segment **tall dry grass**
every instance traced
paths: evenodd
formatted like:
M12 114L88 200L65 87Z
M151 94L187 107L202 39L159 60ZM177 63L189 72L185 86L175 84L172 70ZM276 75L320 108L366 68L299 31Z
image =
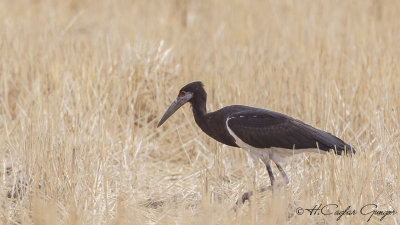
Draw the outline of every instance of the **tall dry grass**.
M400 3L394 0L316 1L256 1L234 0L200 1L179 0L173 1L80 1L76 0L52 1L2 0L0 6L0 224L400 224L400 214L387 216L381 222L376 215L367 223L368 215L343 216L338 222L336 215L296 215L297 207L309 208L321 204L336 203L342 211L348 206L358 210L365 204L377 203L380 210L400 210L400 100ZM235 200L244 192L269 185L268 175L262 164L256 163L254 168L249 166L246 153L242 150L221 145L203 134L194 122L189 106L185 106L157 130L156 123L181 86L193 80L202 80L208 93L208 110L212 111L227 105L242 104L265 108L285 113L338 136L357 148L357 154L352 158L313 154L302 155L289 160L285 168L291 180L290 184L272 192L257 193L251 201L234 211Z

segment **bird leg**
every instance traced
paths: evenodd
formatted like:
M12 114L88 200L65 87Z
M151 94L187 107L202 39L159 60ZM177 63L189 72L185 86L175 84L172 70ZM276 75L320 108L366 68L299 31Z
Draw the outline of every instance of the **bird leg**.
M266 163L266 167L268 172L269 178L270 176L271 187L273 187L275 182L275 180L271 167L269 163Z
M261 187L260 192L263 192L267 190L268 189L273 191L274 183L275 183L275 179L273 174L272 169L269 162L264 164L266 164L266 167L270 178L271 184L271 186L266 188L262 188ZM252 190L243 194L241 200L242 204L244 204L246 200L250 200L249 199L253 194ZM282 172L285 173L281 167L279 165L278 169ZM236 206L239 202L239 198L236 202ZM285 175L286 177L286 174Z
M274 191L275 182L275 178L273 174L269 159L262 158L262 160L266 166L268 173L270 179L271 185L266 188L261 188L260 191L261 192L268 190ZM236 205L240 204L239 203L240 201L243 205L247 199L248 201L249 199L253 194L253 191L249 191L249 192L244 193L241 198L236 201ZM284 180L286 184L289 184L289 179L287 175L283 169L281 165L274 161Z
M280 164L279 166L279 164L275 162L276 165L278 169L282 175L286 184L289 184L289 179L287 175L281 166Z

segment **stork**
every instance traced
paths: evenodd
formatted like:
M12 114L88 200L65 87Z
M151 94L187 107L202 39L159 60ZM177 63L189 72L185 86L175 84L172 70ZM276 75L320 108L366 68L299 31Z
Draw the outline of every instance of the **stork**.
M162 117L157 126L159 127L174 113L188 101L191 105L195 121L201 130L214 139L226 145L245 149L253 159L259 159L265 164L271 183L271 187L274 187L275 179L271 167L271 161L273 161L282 175L286 184L289 184L289 179L282 167L285 161L285 158L294 154L306 152L327 152L332 150L335 154L342 155L342 153L355 153L355 151L351 146L332 134L313 127L301 121L280 113L268 110L240 105L236 105L228 106L214 112L207 113L206 106L207 94L203 87L202 82L198 81L187 84L181 89L177 97L170 106ZM253 193L247 193L242 196L243 203Z

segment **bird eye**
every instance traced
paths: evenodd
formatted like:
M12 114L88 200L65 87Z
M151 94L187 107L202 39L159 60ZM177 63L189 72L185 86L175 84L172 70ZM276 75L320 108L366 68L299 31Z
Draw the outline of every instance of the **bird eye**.
M181 91L178 96L178 97L182 97L185 96L186 91L185 93L185 91Z

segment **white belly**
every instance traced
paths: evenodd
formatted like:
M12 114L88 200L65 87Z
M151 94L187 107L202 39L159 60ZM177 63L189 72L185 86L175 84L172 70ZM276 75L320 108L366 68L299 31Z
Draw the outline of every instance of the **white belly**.
M273 162L277 163L282 166L286 163L288 157L307 152L318 152L318 149L292 149L278 148L274 147L261 149L262 148L255 148L246 144L245 146L237 144L240 145L238 146L246 150L252 158L257 160L260 159L265 163L270 160L275 161Z

